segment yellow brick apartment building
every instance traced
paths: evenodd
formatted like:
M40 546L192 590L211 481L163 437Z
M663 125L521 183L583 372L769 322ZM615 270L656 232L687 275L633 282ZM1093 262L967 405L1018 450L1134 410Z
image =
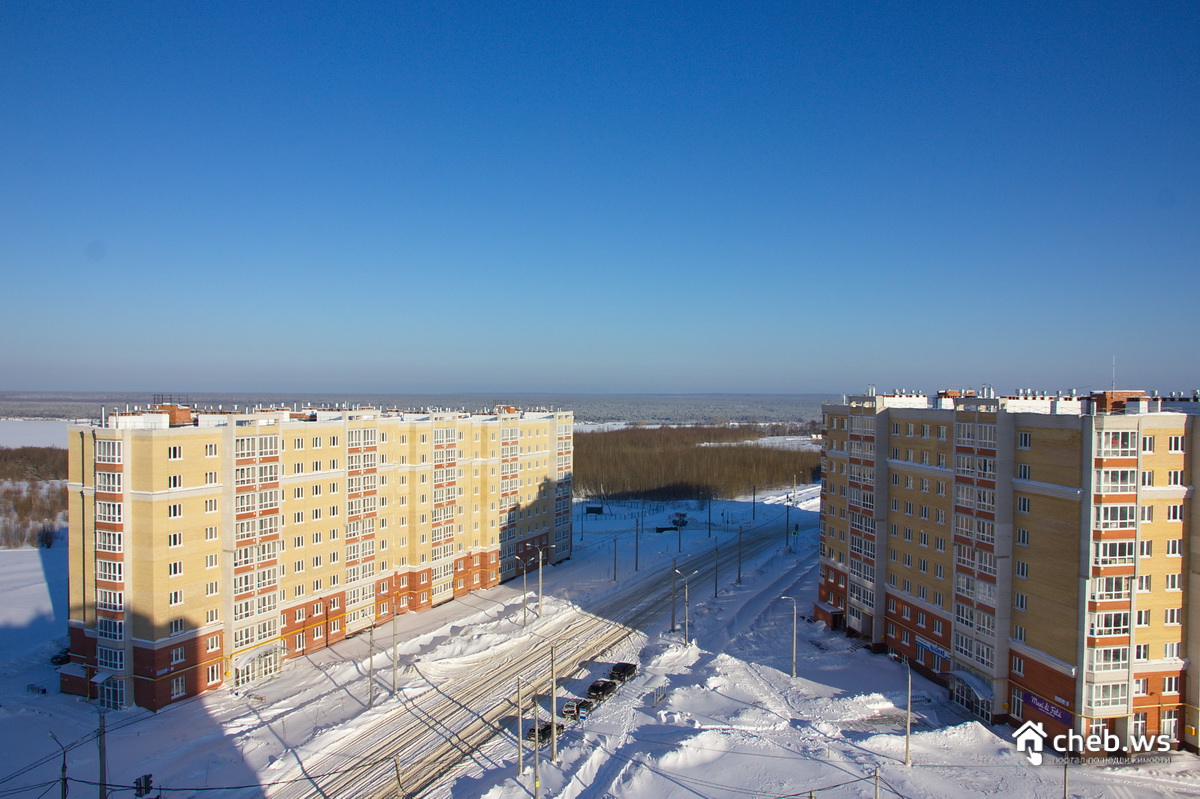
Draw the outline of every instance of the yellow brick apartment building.
M239 687L278 672L284 659L314 651L401 613L419 611L571 556L572 413L497 407L490 413L333 408L214 410L161 401L144 410L111 414L96 424L70 426L70 664L62 668L62 689L115 708L133 703L151 710L216 687Z
M923 394L869 392L825 405L819 590L813 613L832 627L866 639L876 651L889 651L947 687L955 701L987 720L1041 723L1050 734L1168 735L1176 746L1196 749L1200 600L1197 520L1200 509L1192 483L1200 463L1200 396L1152 397L1141 391L1107 391L1086 396L1027 393L1003 397L987 389Z

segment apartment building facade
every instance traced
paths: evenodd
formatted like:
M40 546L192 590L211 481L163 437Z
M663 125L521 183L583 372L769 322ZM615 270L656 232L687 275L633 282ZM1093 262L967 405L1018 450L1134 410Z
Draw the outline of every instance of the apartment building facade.
M229 412L161 402L148 410L111 414L97 424L70 426L70 663L61 670L63 691L95 698L110 708L131 704L154 709L216 687L240 687L278 672L284 659L314 651L399 614L420 611L571 556L572 413L497 407L491 413L390 411L371 408L258 409Z
M821 576L814 615L908 661L913 668L946 685L955 701L987 720L1041 723L1050 734L1167 735L1176 746L1196 748L1200 597L1195 578L1200 564L1193 476L1200 465L1200 396L1156 397L1140 391L1098 392L1088 396L958 391L880 394L872 390L825 406L821 526Z

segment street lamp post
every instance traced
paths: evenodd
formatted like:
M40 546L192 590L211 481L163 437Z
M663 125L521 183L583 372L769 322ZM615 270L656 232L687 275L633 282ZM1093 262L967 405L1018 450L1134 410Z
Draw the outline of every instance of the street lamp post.
M534 558L521 558L519 557L515 559L522 565L522 603L523 619L522 626L527 627L527 596L528 592L527 581L527 574L528 568L527 561L531 562Z
M675 588L677 578L683 578L685 603L684 610L684 640L686 644L689 637L689 607L690 603L689 588L689 578L699 572L699 569L694 570L690 573L686 574L678 569L673 559L672 566L672 621L671 632L676 631L676 609Z
M635 520L635 572L640 570L640 540L641 520Z
M672 560L672 578L671 601L671 621L670 632L674 632L676 629L676 577L679 573L676 567L676 559Z
M797 677L797 625L798 621L797 606L797 600L793 597L785 595L780 598L790 600L793 605L793 616L791 674L792 678Z
M555 549L557 545L544 545L536 547L539 567L538 570L538 614L540 619L542 612L542 604L543 590L542 569L544 566L544 555L546 549ZM530 549L533 545L527 545Z
M60 782L60 793L61 799L66 799L68 792L67 767L67 750L56 737L55 733L52 730L48 735L59 747L62 751L61 771Z

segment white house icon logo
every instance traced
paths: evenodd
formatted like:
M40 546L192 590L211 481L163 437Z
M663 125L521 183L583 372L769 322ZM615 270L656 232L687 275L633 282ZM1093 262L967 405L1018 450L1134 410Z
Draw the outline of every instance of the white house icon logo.
M1047 736L1042 724L1027 721L1013 733L1013 737L1016 741L1018 751L1025 752L1031 764L1037 766L1042 764L1042 752Z

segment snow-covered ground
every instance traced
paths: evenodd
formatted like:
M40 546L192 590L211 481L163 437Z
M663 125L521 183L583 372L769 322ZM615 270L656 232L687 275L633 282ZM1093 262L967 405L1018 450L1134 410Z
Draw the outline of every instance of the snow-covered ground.
M1011 743L1009 728L984 725L948 702L944 688L915 677L911 768L904 765L905 672L902 666L856 647L854 641L804 620L816 592L816 488L807 486L789 512L782 501L713 503L713 538L708 536L707 513L693 503L647 504L647 530L681 509L693 520L682 534L643 532L634 572L633 530L640 506L607 504L605 516L586 516L572 561L545 570L544 616L529 602L531 631L663 578L673 557L687 574L687 559L721 545L721 577L689 585L688 638L669 630L669 607L600 662L582 664L560 696L581 695L611 660L637 660L641 672L584 722L567 722L556 765L540 763L541 795L572 797L721 797L772 796L863 797L1062 796L1063 769L1055 759L1033 768ZM378 725L457 672L486 667L487 657L531 642L522 626L521 580L400 620L394 654L388 625L375 631L372 670L365 665L370 639L365 634L286 665L280 677L241 693L219 691L154 713L133 709L105 714L108 779L125 797L138 774L152 773L164 796L270 796L282 790L265 786L300 776L305 759ZM61 752L50 733L68 747L68 776L94 783L99 773L95 707L57 692L57 677L47 658L65 639L66 549L0 551L0 708L0 796L55 796ZM1088 797L1200 796L1200 774L1191 755L1174 754L1169 762L1116 767L1070 766L1070 795ZM531 751L525 751L525 773L517 774L515 738L508 732L494 739L481 756L428 795L514 799L533 795ZM791 553L776 545L743 564L741 584L735 583L737 527L779 529L785 513L802 528ZM783 595L799 598L797 678L790 678L793 608ZM95 786L75 782L72 796L91 795ZM30 684L47 687L46 695L27 691Z

